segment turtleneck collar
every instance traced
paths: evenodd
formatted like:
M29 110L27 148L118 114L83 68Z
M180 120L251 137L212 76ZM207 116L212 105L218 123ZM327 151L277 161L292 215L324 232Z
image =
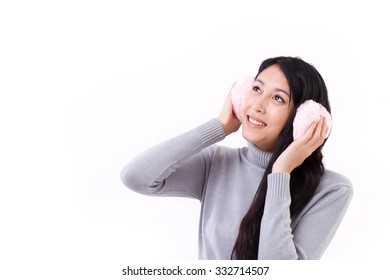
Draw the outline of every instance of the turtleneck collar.
M264 151L260 149L255 145L248 141L247 143L248 149L247 155L247 159L255 165L264 169L267 167L268 163L272 156L272 152L270 152Z

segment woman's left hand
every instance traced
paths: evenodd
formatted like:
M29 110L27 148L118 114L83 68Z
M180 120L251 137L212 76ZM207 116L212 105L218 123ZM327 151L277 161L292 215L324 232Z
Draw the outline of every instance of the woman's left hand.
M323 144L327 136L329 128L326 124L324 117L321 117L320 120L312 124L302 137L299 138L292 142L282 153L275 162L272 169L272 172L280 172L291 173L294 169L302 164L304 160L308 157L319 147Z
M233 84L228 95L226 96L224 104L222 109L218 118L220 121L223 127L226 136L239 130L241 123L234 113L232 101L232 90L234 86L234 84Z

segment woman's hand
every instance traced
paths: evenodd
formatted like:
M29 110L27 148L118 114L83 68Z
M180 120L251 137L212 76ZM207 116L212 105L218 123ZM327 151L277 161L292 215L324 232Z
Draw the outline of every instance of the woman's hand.
M230 91L226 98L222 109L220 113L218 118L221 123L222 123L224 130L226 136L227 136L232 133L237 131L241 125L241 123L237 117L235 115L233 111L233 105L231 99L231 89ZM233 89L234 85L234 83L232 87Z
M312 124L303 136L299 138L292 142L278 158L273 165L272 172L282 172L291 173L294 169L302 164L304 160L308 157L319 147L323 144L327 136L329 128L326 124L324 117L321 117L320 120Z

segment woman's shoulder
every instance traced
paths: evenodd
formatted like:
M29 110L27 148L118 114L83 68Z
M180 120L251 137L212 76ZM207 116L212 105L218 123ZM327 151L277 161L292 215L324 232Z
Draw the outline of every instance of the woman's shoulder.
M326 181L329 184L336 186L344 186L353 188L352 187L352 183L348 177L340 173L333 171L334 170L325 169L324 173L322 177L322 180Z
M302 215L311 209L314 205L318 205L321 209L330 209L329 212L338 209L346 209L353 196L353 191L352 184L348 177L344 175L334 171L330 170L325 170L322 176L319 184L309 204L305 208L308 210L304 210ZM324 205L332 205L331 208L324 207Z
M343 192L352 193L353 191L353 186L351 180L346 176L340 173L336 172L332 170L325 169L325 170L321 178L319 186L317 191L320 192L326 191L327 192L331 191L342 190Z

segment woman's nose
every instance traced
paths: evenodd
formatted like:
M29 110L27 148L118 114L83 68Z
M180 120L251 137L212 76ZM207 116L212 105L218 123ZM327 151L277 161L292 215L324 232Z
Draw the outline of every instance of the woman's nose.
M262 112L262 108L261 110L257 105L255 108L255 105L252 105L251 108L253 111L260 113Z
M264 113L265 111L266 105L266 101L264 97L258 97L256 101L252 104L251 109L254 111L258 113Z

